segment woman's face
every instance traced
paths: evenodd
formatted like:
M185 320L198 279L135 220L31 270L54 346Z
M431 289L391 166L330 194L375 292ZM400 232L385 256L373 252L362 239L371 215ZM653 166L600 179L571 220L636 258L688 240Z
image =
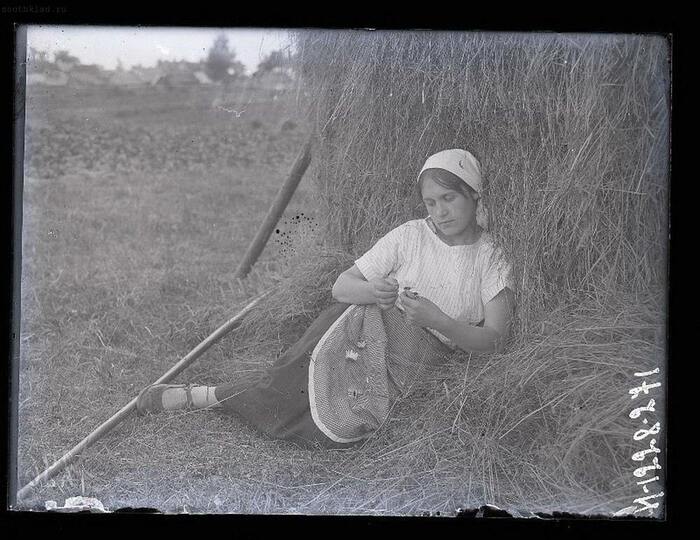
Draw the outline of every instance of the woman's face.
M453 245L460 244L469 244L476 240L474 236L477 230L476 223L476 213L477 201L470 195L458 190L445 187L438 182L444 173L438 169L430 169L425 171L421 177L421 195L428 212L438 229L449 243Z

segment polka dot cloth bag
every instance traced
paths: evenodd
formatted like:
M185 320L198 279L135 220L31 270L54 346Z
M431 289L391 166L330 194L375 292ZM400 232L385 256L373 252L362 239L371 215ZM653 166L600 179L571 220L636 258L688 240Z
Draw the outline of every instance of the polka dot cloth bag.
M396 399L405 395L427 365L432 364L451 350L430 333L407 322L403 313L396 308L383 311L375 305L351 305L324 334L312 352L309 368L309 391L311 411L315 424L333 441L345 443L359 441L378 429L387 418Z

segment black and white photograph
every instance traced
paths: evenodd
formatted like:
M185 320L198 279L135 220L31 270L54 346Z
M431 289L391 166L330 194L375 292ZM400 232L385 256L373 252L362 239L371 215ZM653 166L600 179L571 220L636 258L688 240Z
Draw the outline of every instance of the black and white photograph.
M669 35L651 33L58 25L27 24L17 31L22 125L15 190L21 228L15 313L19 332L14 354L16 443L12 511L109 513L122 509L148 509L166 514L216 514L451 517L488 512L526 519L562 514L663 520L666 515L667 346L672 42Z

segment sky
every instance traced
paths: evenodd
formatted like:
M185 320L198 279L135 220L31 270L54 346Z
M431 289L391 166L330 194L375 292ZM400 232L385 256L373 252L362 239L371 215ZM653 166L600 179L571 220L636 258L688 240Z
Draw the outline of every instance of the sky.
M228 45L235 53L237 59L245 65L249 74L255 71L259 62L271 51L289 47L288 32L283 29L245 29L135 27L54 26L32 25L27 28L27 52L30 47L49 52L49 58L53 60L53 53L60 50L66 50L85 64L97 64L107 69L114 69L120 60L125 70L138 64L144 67L153 67L159 59L197 61L206 57L215 37L222 33L228 37Z

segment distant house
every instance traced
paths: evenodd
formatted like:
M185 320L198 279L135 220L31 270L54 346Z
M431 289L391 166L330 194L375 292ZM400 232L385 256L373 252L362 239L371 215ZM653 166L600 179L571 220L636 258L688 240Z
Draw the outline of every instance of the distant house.
M181 73L194 73L198 71L204 71L204 64L201 62L189 62L184 60L174 61L165 61L159 60L156 67L161 70L164 74Z
M50 62L44 59L34 58L29 58L27 64L27 84L32 85L63 86L67 84L69 79L69 71L74 67L75 63L57 62Z
M152 73L151 84L159 88L170 89L178 87L184 87L202 84L208 84L211 82L204 72L202 62L190 62L182 60L178 61L167 61L159 60Z
M143 86L144 84L143 80L136 74L130 70L115 70L110 76L108 80L109 84L118 87L126 88Z
M139 66L134 66L131 70L142 82L145 85L155 85L159 78L163 76L163 70L158 67L150 67L150 68Z
M60 58L56 58L55 62L55 66L61 71L66 73L72 71L78 64L79 66L79 61L75 58L69 57L69 59L67 60Z
M194 72L194 75L197 79L200 85L201 84L208 85L208 84L212 84L213 82L205 72L201 70Z
M68 82L69 76L67 73L53 69L55 70L37 71L27 73L27 85L65 86Z
M91 65L77 65L72 68L68 74L68 86L85 87L100 86L106 84L108 81L108 75L98 66L93 64Z
M193 72L181 71L183 72L177 71L164 74L156 80L155 85L159 87L170 89L174 88L191 86L201 84L199 79Z
M54 63L43 61L37 61L28 63L27 72L27 84L40 84L52 86L68 86L76 88L99 86L105 85L108 81L108 74L99 66L95 64L84 65L73 61L67 62L58 58Z

